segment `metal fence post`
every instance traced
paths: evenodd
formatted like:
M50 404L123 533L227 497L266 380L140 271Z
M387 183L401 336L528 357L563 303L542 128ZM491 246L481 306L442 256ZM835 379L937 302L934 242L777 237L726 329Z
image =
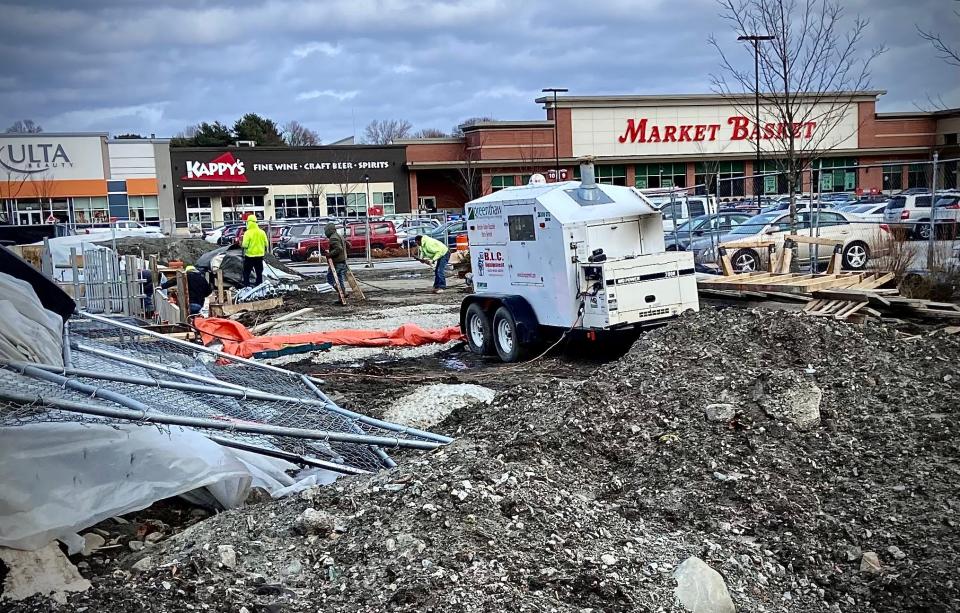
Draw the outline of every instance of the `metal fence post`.
M932 182L930 209L929 231L927 261L927 268L928 272L932 270L934 262L934 254L936 234L935 218L936 212L935 208L936 202L938 159L938 152L934 150L932 165Z

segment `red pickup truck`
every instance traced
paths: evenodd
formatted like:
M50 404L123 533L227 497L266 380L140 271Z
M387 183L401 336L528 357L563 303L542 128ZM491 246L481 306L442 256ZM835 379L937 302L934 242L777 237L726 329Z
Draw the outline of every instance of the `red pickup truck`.
M400 247L393 222L385 221L370 221L371 237L370 241L372 249L386 249ZM320 251L328 249L329 241L325 236L305 238L299 241L291 251L291 260L296 261L304 261L311 258L318 258ZM366 248L366 224L362 222L348 224L345 228L339 228L344 238L349 255L358 255L365 254Z

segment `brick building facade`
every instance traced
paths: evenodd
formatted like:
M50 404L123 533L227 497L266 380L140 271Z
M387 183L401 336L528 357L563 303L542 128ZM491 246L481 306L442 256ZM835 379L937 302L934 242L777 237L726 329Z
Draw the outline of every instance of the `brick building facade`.
M421 210L458 209L471 198L526 181L531 174L540 173L553 180L558 164L561 180L575 177L579 157L594 156L598 181L647 188L675 187L733 198L786 192L786 185L775 142L791 128L771 122L772 113L761 110L761 122L756 128L746 109L753 107L753 95L734 100L717 95L671 95L667 96L559 96L536 100L545 109L546 119L539 121L493 121L464 126L462 137L407 140L397 144L406 144L411 204ZM825 192L891 193L905 188L929 186L930 177L929 161L935 148L943 159L956 158L960 109L936 112L876 113L876 100L884 91L847 92L832 99L811 100L810 122L792 127L800 147L820 152L815 170L801 173L802 191L809 192L812 185ZM957 163L947 161L938 177L940 186L957 187ZM761 168L756 168L756 135L761 139Z

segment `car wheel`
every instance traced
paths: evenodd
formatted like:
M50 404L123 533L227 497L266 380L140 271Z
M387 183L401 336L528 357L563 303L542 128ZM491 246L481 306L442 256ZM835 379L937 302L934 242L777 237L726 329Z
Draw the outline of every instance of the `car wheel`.
M929 240L931 230L929 220L918 220L917 224L914 227L913 235L915 239L920 240Z
M371 245L371 249L384 249L384 245L380 243L376 243Z
M758 253L752 249L739 249L732 255L731 262L734 270L738 272L754 272L760 270L760 257Z
M516 321L508 308L500 306L495 313L493 320L493 343L497 354L502 361L508 363L520 361L523 357L525 349L518 338Z
M859 241L854 241L844 248L842 254L842 260L843 268L851 270L861 270L865 268L869 258L869 247L866 243Z
M315 249L310 252L308 258L306 259L317 259L319 262L321 255L319 249Z
M465 317L465 329L468 346L473 353L485 356L493 355L494 351L490 317L482 308L479 304L473 303L468 308Z

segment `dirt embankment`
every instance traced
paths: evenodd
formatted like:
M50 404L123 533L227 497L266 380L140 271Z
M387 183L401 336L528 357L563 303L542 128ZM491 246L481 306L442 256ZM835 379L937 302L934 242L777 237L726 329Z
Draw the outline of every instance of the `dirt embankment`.
M957 477L960 473L956 364L960 357L960 338L939 334L902 342L885 330L784 313L729 310L691 315L643 336L627 355L580 382L543 377L498 395L491 408L458 410L437 429L460 437L454 445L424 457L406 457L400 468L368 478L347 479L292 499L258 504L216 516L127 561L143 571L93 576L94 587L60 608L35 599L17 610L181 611L373 611L674 611L672 570L689 555L697 555L723 574L739 611L945 612L960 610Z

